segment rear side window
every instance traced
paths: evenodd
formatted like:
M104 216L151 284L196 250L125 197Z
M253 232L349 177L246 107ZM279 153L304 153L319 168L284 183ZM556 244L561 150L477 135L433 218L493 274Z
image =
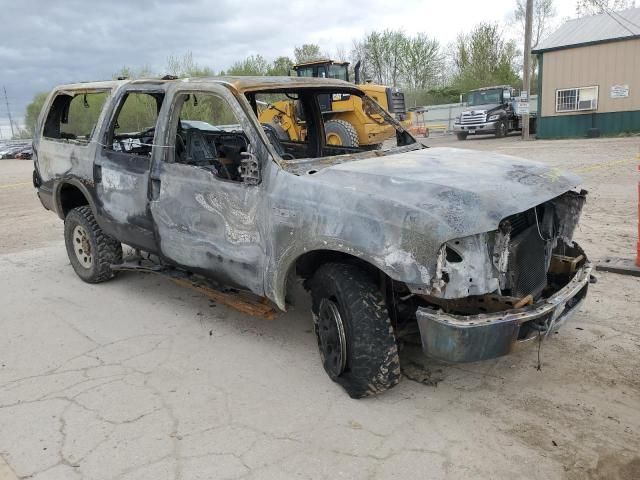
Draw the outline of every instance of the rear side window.
M117 135L136 132L140 132L154 128L158 117L158 113L161 102L154 94L139 92L130 92L126 96L117 117L114 133Z
M127 93L122 99L109 128L109 137L106 143L106 148L114 151L143 156L150 156L155 136L155 127L164 96L163 92L143 92L133 91Z
M46 118L43 133L44 138L62 140L79 144L88 144L108 96L108 91L74 94L62 93L57 95Z

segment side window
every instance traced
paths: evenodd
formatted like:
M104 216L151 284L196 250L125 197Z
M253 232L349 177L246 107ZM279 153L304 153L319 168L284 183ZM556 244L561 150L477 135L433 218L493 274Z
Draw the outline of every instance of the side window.
M258 118L270 142L281 158L286 160L309 157L308 141L310 133L302 103L297 93L292 92L287 94L269 93L259 93L255 94Z
M43 133L44 138L63 140L84 145L89 143L99 117L108 96L108 92L94 92L80 93L73 95L62 93L56 96L46 118Z
M174 116L177 122L174 155L173 162L180 163L210 170L219 178L237 182L243 181L240 171L243 154L249 150L249 139L243 130L231 105L223 98L215 94L202 92L183 93L177 97L175 109L179 115Z
M123 98L117 110L108 132L107 149L143 156L150 156L155 137L155 129L159 111L165 94L158 92L127 92Z
M389 116L379 104L369 97L361 97L349 93L337 91L329 94L321 93L317 94L318 104L323 114L325 137L325 145L323 149L323 156L337 155L372 150L388 149L400 145L400 140L397 136L396 128L392 122L393 118Z

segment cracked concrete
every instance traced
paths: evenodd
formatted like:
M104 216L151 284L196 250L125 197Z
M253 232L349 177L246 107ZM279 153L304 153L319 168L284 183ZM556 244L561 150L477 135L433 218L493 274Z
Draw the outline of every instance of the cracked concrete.
M403 362L416 368L422 365L440 382L431 386L404 378L398 387L377 398L353 401L325 376L319 361L305 295L299 294L294 309L272 321L250 318L158 277L129 273L102 285L86 285L77 278L70 267L61 238L62 223L47 224L52 214L28 206L36 201L32 189L0 192L4 212L0 218L0 278L4 278L0 301L0 479L68 480L313 479L462 478L529 479L640 478L640 338L637 333L640 280L602 273L585 306L565 328L542 345L542 370L537 372L535 347L498 360L457 366L428 362L413 345L402 351ZM609 248L624 253L632 238L632 225L617 222L633 209L634 178L620 167L585 179L592 192L578 240L596 257ZM494 148L566 166L575 160L583 164L637 154L637 142L632 139L593 141L583 152L578 142L536 142L519 152L522 143L509 139L500 142L466 141L465 148ZM29 162L0 162L1 182L17 183L30 175ZM20 228L35 232L36 244L23 246L12 242ZM21 204L25 215L11 217L11 204Z

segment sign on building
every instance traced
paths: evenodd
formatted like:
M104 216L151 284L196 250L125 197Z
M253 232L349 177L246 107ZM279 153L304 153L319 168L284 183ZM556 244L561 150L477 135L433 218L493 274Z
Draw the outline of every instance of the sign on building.
M527 101L521 101L517 103L517 112L515 112L519 115L529 114L530 113L529 108L529 102Z
M615 85L611 86L610 91L610 98L625 98L629 96L629 86L630 85L627 84L623 85Z

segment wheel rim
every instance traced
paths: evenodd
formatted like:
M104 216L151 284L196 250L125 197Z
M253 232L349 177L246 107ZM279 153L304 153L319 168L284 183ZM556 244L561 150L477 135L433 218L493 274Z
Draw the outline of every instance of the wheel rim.
M320 303L316 326L319 347L325 369L333 378L337 377L344 371L346 364L346 340L343 322L337 304L331 300L323 298Z
M342 145L342 141L339 135L335 133L328 133L327 136L327 144L332 145Z
M87 233L84 227L80 225L76 225L73 231L72 240L75 254L77 259L81 266L88 269L93 265L93 258L91 246Z

